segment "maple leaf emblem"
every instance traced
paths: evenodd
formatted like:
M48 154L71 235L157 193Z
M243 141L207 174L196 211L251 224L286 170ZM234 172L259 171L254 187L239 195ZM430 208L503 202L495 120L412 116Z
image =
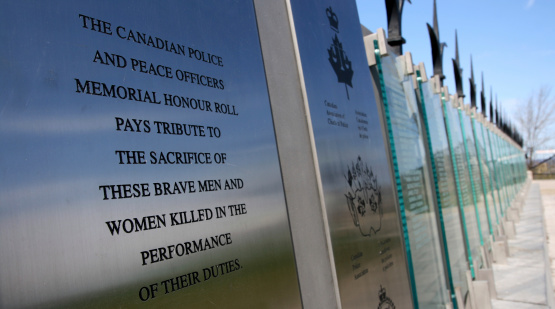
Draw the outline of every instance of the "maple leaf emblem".
M337 76L337 82L345 84L348 98L349 97L347 85L353 88L352 82L352 78L354 73L351 62L343 49L342 43L339 40L337 34L336 34L332 41L331 47L327 50L329 57L328 59L333 69Z

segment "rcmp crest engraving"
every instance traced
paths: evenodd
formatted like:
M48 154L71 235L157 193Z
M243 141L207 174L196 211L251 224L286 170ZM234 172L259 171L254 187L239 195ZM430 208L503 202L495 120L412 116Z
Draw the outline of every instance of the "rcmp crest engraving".
M395 309L395 306L393 302L390 298L386 296L386 289L381 286L380 287L379 296L380 302L377 308L380 309Z
M359 228L360 233L364 236L370 237L373 234L377 234L381 229L381 222L383 214L381 188L378 184L377 177L368 166L359 156L356 163L352 163L351 167L347 167L347 173L345 177L349 185L349 191L345 196L347 201L347 205L353 220L354 225Z
M330 26L330 28L336 33L332 39L332 43L328 49L328 59L333 69L337 76L337 82L345 84L345 88L347 93L347 98L350 99L349 96L347 85L353 88L352 79L354 72L352 68L352 64L343 48L342 44L339 40L337 33L339 33L339 23L337 15L333 11L331 6L326 9L326 14L328 18Z

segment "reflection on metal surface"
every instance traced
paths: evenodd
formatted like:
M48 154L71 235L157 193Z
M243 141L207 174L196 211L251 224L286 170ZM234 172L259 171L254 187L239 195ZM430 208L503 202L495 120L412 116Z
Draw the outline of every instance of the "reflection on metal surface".
M369 70L356 68L368 68L354 1L290 1L301 62L316 150L328 223L342 308L387 308L387 304L393 304L398 308L412 308L411 293L407 273L403 243L388 160Z
M88 3L65 1L50 3L35 1L5 3L0 13L2 73L0 79L0 140L2 145L0 164L0 307L82 307L294 308L301 308L294 261L255 16L251 0L215 4L210 1L121 2L99 1Z

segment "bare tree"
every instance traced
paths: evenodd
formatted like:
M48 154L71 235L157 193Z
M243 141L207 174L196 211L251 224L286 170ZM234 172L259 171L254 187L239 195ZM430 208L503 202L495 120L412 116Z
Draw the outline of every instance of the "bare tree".
M526 102L520 105L517 120L523 132L524 146L527 157L527 164L528 168L534 168L534 155L537 150L555 138L555 134L549 130L555 120L555 100L551 95L551 87L546 86L542 86L536 93L531 95Z

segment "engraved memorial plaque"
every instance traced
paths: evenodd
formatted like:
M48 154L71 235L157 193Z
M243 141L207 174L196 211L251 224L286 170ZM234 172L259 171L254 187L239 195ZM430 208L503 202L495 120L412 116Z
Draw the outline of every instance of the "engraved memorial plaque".
M341 304L342 308L412 308L411 294L399 218L395 205L395 191L392 180L382 130L363 44L361 30L354 1L291 1L291 6L307 99L325 206ZM321 207L318 205L307 205L307 207Z
M4 3L0 12L1 59L0 149L0 308L122 308L126 307L195 308L301 308L297 277L255 14L252 1L219 2L205 1L98 1L85 3L77 1L16 1Z

